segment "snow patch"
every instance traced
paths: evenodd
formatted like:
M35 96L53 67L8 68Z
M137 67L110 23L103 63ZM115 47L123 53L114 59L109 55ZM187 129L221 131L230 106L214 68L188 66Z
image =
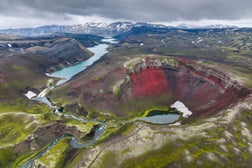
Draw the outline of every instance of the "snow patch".
M182 103L183 102L177 101L169 107L174 108L175 108L179 111L183 113L182 117L183 116L184 118L188 118L191 114L192 116L192 112Z
M25 95L28 99L32 99L31 98L36 96L37 94L31 91L28 91Z
M202 39L200 39L196 42L199 43L205 41Z
M46 73L45 72L46 76L51 77L52 77L50 73Z

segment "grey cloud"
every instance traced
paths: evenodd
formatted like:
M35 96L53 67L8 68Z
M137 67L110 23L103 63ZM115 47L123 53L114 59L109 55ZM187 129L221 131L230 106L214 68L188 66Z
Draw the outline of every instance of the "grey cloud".
M83 16L96 15L113 19L120 19L137 21L162 22L168 22L182 20L218 19L230 20L247 19L252 19L252 12L251 8L252 4L252 0L11 0L0 0L0 14L3 15L10 16L37 17L48 18L56 16L65 19L64 14L80 15Z

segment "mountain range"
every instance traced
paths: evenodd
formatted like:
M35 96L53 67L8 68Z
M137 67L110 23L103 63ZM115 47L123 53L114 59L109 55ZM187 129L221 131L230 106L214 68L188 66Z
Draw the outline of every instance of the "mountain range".
M89 23L74 25L49 25L32 28L28 28L6 29L0 30L0 33L8 35L25 36L44 36L53 35L59 33L63 33L84 34L93 34L105 36L111 36L126 32L130 30L135 27L161 28L178 28L182 29L201 28L232 28L236 28L238 27L217 24L217 25L202 26L198 26L183 24L181 24L175 27L162 25L163 24L155 24L140 22L133 23L131 22L115 22L110 24L106 23Z
M85 34L90 34L105 35L109 36L128 31L132 28L135 27L140 27L144 26L149 27L158 27L156 28L167 27L163 25L151 24L140 22L135 23L129 22L115 22L110 24L104 23L90 23L75 25L50 25L33 28L24 28L10 29L0 30L0 34L1 33L9 35L28 36L43 36L55 34L60 33L66 33Z

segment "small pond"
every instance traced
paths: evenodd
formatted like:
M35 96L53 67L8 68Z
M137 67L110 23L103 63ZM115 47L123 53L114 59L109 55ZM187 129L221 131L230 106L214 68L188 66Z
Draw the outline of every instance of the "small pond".
M170 112L158 110L155 110L151 111L147 116L140 118L135 119L137 120L144 121L149 123L156 124L170 124L176 122L180 117L179 113L175 112L172 113Z

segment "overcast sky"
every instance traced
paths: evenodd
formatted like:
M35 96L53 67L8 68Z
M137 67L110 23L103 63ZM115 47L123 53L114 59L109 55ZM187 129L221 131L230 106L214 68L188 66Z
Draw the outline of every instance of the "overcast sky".
M173 25L184 23L191 24L227 24L246 26L252 26L252 0L0 0L0 29L12 27L34 27L49 24L82 24L86 22L98 22L127 21L139 21L163 23Z

